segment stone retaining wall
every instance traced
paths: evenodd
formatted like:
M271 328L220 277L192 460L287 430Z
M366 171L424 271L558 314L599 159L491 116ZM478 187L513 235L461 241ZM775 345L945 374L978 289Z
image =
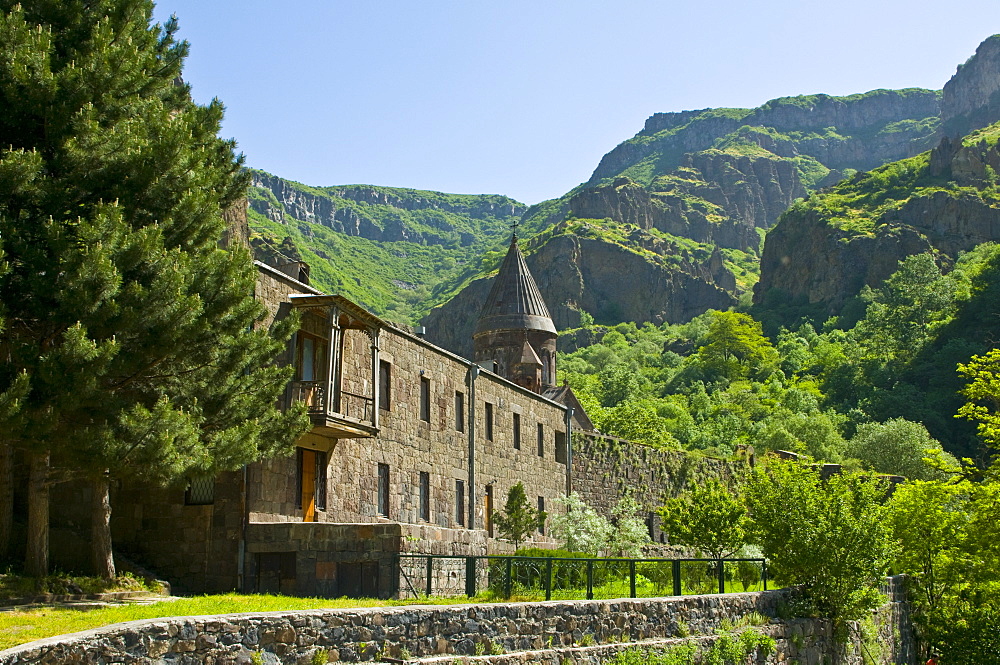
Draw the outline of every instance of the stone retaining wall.
M772 619L790 592L780 591L676 598L405 607L328 610L172 618L139 621L41 641L0 652L0 665L90 664L124 662L157 665L243 665L259 650L267 664L306 664L320 651L331 662L375 661L385 657L409 659L493 654L499 660L517 658L545 662L545 657L514 656L523 652L551 652L580 663L591 662L586 645L628 648L627 643L692 636L713 636L726 620L735 621L754 611ZM861 665L859 646L836 646L827 623L804 619L791 622L773 621L763 628L779 639L779 652L765 661L772 664L794 658L804 663L832 662ZM905 650L890 645L880 659L879 663L910 663L895 656Z

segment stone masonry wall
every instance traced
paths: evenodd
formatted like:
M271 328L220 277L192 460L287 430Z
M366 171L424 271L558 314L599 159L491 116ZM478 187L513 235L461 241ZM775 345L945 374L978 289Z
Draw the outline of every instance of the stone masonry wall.
M266 663L309 663L319 650L329 662L376 661L386 656L399 658L530 652L525 659L552 662L551 650L587 644L601 645L657 641L684 636L711 636L727 622L755 612L772 619L762 629L778 638L778 652L758 662L837 663L843 665L862 665L862 647L856 638L844 645L836 644L827 621L801 619L785 622L774 619L789 590L768 592L655 599L586 601L326 610L158 619L139 621L41 641L0 652L0 665L130 662L157 664L194 664L232 665L250 663L252 654L260 651ZM897 645L888 645L880 651L877 662L907 664L916 662ZM574 663L593 662L587 658L587 647L564 652ZM495 655L482 661L516 662L512 655Z
M662 450L610 436L577 431L573 436L573 489L585 502L603 515L608 516L621 497L628 494L637 500L649 517L668 498L673 497L690 486L707 478L731 479L743 463L693 455L686 451ZM651 523L654 540L660 540L659 521L654 518Z
M475 404L471 404L468 362L399 330L387 327L380 335L380 359L390 365L389 403L380 406L378 437L337 440L328 455L327 508L317 511L317 521L343 523L404 523L454 529L468 528L469 500L474 500L476 528L484 529L487 486L492 486L493 508L501 509L509 487L521 481L533 506L541 496L547 511L553 510L552 500L565 492L566 463L556 460L556 436L565 435L564 408L483 370L475 381ZM303 519L296 495L296 460L292 457L272 460L250 467L250 522L294 521ZM367 337L354 330L345 335L343 376L345 389L365 395L370 391L371 359ZM378 512L378 464L388 465L390 484L388 518ZM469 487L469 427L474 416L476 470L475 487ZM429 520L420 515L420 473L429 474ZM421 379L430 382L430 420L419 417ZM464 509L459 517L456 480L465 486ZM456 421L456 393L460 393L463 406L461 432ZM519 449L515 447L514 414L520 419ZM488 438L486 403L492 410L492 439ZM458 547L447 554L485 554ZM538 443L539 425L541 429L541 456Z

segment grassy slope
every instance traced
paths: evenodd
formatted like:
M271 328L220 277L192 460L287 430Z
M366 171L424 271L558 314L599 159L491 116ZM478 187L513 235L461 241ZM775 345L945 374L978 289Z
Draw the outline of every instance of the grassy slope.
M419 199L436 207L418 210L409 210L391 205L373 205L338 197L337 192L349 190L354 186L319 188L291 183L294 188L303 192L335 200L337 208L346 208L382 229L388 221L398 223L419 241L376 241L339 232L320 224L296 220L285 212L283 224L269 219L251 209L249 215L252 233L273 247L281 245L285 238L289 238L304 260L310 263L312 283L325 292L342 293L378 314L403 323L413 323L430 308L431 294L437 285L466 271L470 263L479 268L483 254L504 244L509 225L516 217L506 214L477 214L453 211L485 203L502 208L521 205L506 197L457 195L393 188L364 187L403 199ZM249 196L268 202L274 208L281 206L270 190L253 186Z
M276 245L288 236L312 267L313 282L325 291L342 293L381 315L403 323L414 323L433 307L449 300L473 279L491 274L504 250L512 217L503 215L475 217L452 210L488 201L502 207L517 203L503 196L471 196L385 187L357 186L317 187L291 183L302 192L335 200L338 208L347 208L382 229L391 220L424 237L421 242L378 242L343 234L319 225L285 218L286 224L278 224L252 212L250 224L256 233L266 235ZM622 145L651 146L652 152L614 174L627 176L659 196L680 198L688 209L699 211L716 224L730 223L726 211L700 195L716 183L706 182L700 173L684 166L684 137L708 132L710 146L700 152L792 162L810 192L830 175L830 169L809 152L817 141L835 142L863 136L871 139L898 132L929 136L937 126L937 118L904 120L862 129L850 135L833 126L813 131L779 131L773 127L752 124L755 114L784 106L810 106L826 96L809 95L772 100L758 109L708 109L691 117L687 122L655 133L641 132ZM563 196L531 207L523 214L520 236L528 238L567 218L569 199L580 187ZM739 291L750 290L759 277L758 257L754 251L722 250L727 267L735 274ZM423 210L405 210L389 205L372 205L347 199L360 189L403 199L418 198L436 207ZM607 226L607 237L637 253L649 253L628 240L628 232L602 220L591 220L590 226ZM278 205L270 191L254 187L250 195ZM663 238L680 247L698 243L670 236ZM833 99L848 102L886 91L874 92ZM715 249L709 244L686 250L702 255ZM898 91L899 95L926 94L926 91ZM797 155L783 158L777 152ZM723 132L721 125L736 129Z
M944 192L951 196L973 196L985 204L995 206L1000 204L1000 190L996 181L984 187L960 186L944 176L934 177L929 171L930 153L926 152L912 158L901 160L855 176L840 183L828 191L812 197L791 208L787 214L791 218L814 211L845 237L874 235L877 226L887 214L899 209L912 199L932 196L938 192ZM962 141L967 145L984 141L994 146L1000 138L1000 122L969 135Z

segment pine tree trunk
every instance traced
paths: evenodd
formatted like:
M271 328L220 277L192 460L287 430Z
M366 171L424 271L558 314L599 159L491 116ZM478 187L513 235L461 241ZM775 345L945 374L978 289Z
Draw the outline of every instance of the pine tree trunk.
M49 485L50 453L31 453L28 489L28 530L25 563L25 572L28 576L42 577L48 574L49 543Z
M0 563L8 559L11 551L13 526L13 450L9 443L0 440Z
M117 576L113 557L110 525L111 511L109 485L109 477L105 474L92 481L91 528L91 550L93 571L95 575L109 580Z

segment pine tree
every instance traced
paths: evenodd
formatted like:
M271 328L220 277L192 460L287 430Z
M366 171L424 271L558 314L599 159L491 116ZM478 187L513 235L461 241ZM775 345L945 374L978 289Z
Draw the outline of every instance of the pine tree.
M301 410L281 414L273 408L289 374L269 364L291 332L291 319L272 332L258 328L264 309L253 298L255 272L247 250L218 248L224 228L222 212L243 197L247 182L232 142L218 139L222 104L196 105L179 77L188 44L175 40L176 20L151 26L152 4L149 0L81 0L0 2L0 197L0 231L10 270L0 278L0 299L8 313L1 343L8 360L0 369L0 394L18 384L26 392L17 414L3 419L9 444L23 451L30 464L26 573L43 574L47 567L48 488L58 480L81 479L93 484L95 564L98 574L114 575L110 546L108 484L112 478L135 476L166 483L191 472L230 469L289 448L307 423Z
M537 529L541 528L545 521L547 515L544 511L534 508L528 503L525 491L522 483L518 481L508 492L504 511L502 513L494 511L493 519L501 535L513 543L515 549Z

